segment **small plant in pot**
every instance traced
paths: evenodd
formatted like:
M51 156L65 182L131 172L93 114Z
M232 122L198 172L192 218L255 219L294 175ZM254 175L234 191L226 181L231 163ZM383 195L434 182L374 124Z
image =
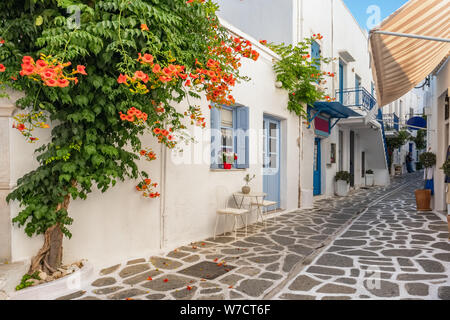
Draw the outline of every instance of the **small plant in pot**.
M254 178L255 180L256 175L253 175L251 178L250 174L247 174L244 178L245 183L246 181L246 185L242 187L242 193L247 194L249 194L251 191L251 187L250 189L249 184Z
M341 171L336 173L335 182L336 180L336 195L341 196L347 196L349 191L349 187L351 178L351 174L349 172L345 171Z
M370 169L365 172L365 182L366 186L373 186L374 184L374 171Z
M232 168L232 164L237 160L237 154L232 152L223 152L222 155L223 168L229 170Z
M436 155L431 152L425 152L420 155L419 160L421 164L425 169L425 185L424 189L420 189L415 191L416 202L418 211L431 211L431 197L433 193L433 168L436 164Z
M447 210L448 208L447 217L448 227L449 235L448 239L450 240L450 198L448 194L450 191L450 157L443 165L441 168L446 176L445 181L446 182L449 189L447 192Z
M450 159L446 161L441 168L444 171L444 175L445 174L447 178L450 178Z

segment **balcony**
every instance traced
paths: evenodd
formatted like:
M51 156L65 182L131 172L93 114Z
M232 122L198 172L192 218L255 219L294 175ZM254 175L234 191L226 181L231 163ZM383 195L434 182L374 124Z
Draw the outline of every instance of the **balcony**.
M336 93L336 97L340 103L348 107L353 107L362 109L367 112L372 111L377 104L376 99L364 88L349 88L351 89L337 90Z
M407 130L412 131L408 125L407 124L408 120L416 116L423 116L419 114L415 115L416 114L407 114L402 116L398 116L395 112L391 114L383 114L383 120L385 128L386 131L391 132L398 132L401 130Z
M400 129L400 118L394 113L392 114L383 114L383 120L386 132L387 131L394 131L398 132Z

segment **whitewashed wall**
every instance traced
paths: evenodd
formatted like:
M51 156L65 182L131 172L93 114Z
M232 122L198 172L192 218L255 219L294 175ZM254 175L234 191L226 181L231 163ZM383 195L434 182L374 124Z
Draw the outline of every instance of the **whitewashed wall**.
M367 48L368 41L367 34L359 25L342 0L318 0L316 1L304 1L298 8L303 9L300 13L298 42L302 39L319 33L323 35L324 39L317 42L321 45L322 56L336 58L331 64L322 66L323 71L336 73L336 77L324 86L330 96L338 98L335 93L339 86L339 66L340 52L346 51L352 55L355 60L353 63L344 61L344 88L355 88L355 73L361 78L362 86L370 92L373 80L368 49ZM360 129L341 123L334 127L329 138L322 140L322 193L327 197L334 195L335 183L334 178L339 167L338 149L343 148L343 160L342 169L348 172L350 168L350 130L355 131L355 186L360 187L366 183L361 175L361 152L366 150L366 159L370 157L372 150L367 143L375 143L375 151L383 146L383 141L380 133L369 131L365 133L360 133ZM303 133L302 155L309 154L312 156L302 159L301 168L301 179L302 191L309 192L313 187L313 175L312 171L313 165L314 137L313 128L309 130L303 125L303 130L310 133ZM326 165L331 143L337 144L337 164ZM378 170L375 177L378 184L385 185L390 182L386 177L386 168ZM343 132L344 145L339 147L339 129ZM383 158L379 166L382 167L385 162ZM366 170L371 168L366 162ZM362 126L363 130L369 128ZM371 165L374 170L376 165ZM364 140L360 137L364 135Z
M135 189L136 181L117 183L116 187L104 194L94 191L86 201L76 200L70 204L69 213L74 219L74 224L70 228L74 238L64 240L64 262L71 262L85 257L99 267L109 265L123 259L146 256L213 236L216 207L216 186L227 186L229 193L239 191L244 184L243 178L248 173L258 175L251 185L253 191L263 191L262 166L262 140L254 136L250 137L250 159L257 159L248 170L220 171L210 169L210 136L207 131L192 127L191 131L198 142L192 149L201 147L201 154L206 155L204 161L197 161L193 164L178 164L171 152L164 152L151 136L143 137L144 145L155 148L159 160L152 162L141 161L140 167L150 173L152 179L160 184L161 198L156 200L144 199ZM251 77L251 81L238 84L233 93L237 102L250 108L250 129L262 130L264 113L276 116L281 120L283 156L281 160L283 169L281 175L281 207L287 210L297 209L298 205L299 150L297 142L299 135L298 118L286 110L288 95L284 90L275 88L275 74L271 63L276 56L240 31L229 26L235 32L253 41L256 49L261 53L260 59L256 62L247 59L243 60L242 73ZM31 145L25 142L20 133L8 125L9 143L11 150L11 180L13 184L22 176L37 166L33 150L49 139L49 131L39 130L36 134L41 138L40 143ZM30 259L44 242L42 236L28 238L22 229L14 226L10 235L13 261ZM210 118L207 100L194 101L200 105L209 128ZM9 219L13 218L19 211L17 204L13 204L9 212ZM180 112L185 109L186 104L179 105ZM189 147L184 154L188 153Z
M270 42L279 42L292 43L294 39L294 35L292 26L296 12L294 8L296 1L290 0L216 0L220 7L218 15L230 23L258 40L264 39Z
M430 142L431 151L437 154L437 164L434 176L435 178L435 187L434 208L435 210L444 211L447 209L446 200L446 191L445 176L443 172L440 168L446 159L448 146L450 139L450 133L445 127L449 125L449 120L445 120L445 112L444 110L445 96L450 93L450 59L447 60L444 65L439 68L432 78L431 88L432 96L432 100L431 115L429 124L431 124L430 128L436 130L429 132L431 140Z
M69 228L73 234L72 239L64 239L64 261L69 262L82 258L86 258L97 263L110 263L116 260L118 256L131 257L150 251L159 250L159 208L160 200L143 199L135 189L136 181L117 182L116 187L103 194L99 191L94 191L86 201L78 200L72 201L69 208L69 214L74 220L74 224ZM12 169L11 181L15 182L25 174L37 166L37 162L33 150L41 144L27 144L17 130L11 128L11 159ZM23 229L14 226L12 230L12 260L16 261L30 258L39 249L43 242L43 236L30 238L25 234ZM160 161L151 162L141 161L140 168L150 172L155 181L160 181ZM50 131L41 129L35 133L41 139L41 143L47 143ZM19 211L17 203L12 203L11 208L11 218L15 217ZM159 152L159 147L149 138L143 138L149 146L156 146L155 151Z
M322 66L322 71L339 73L339 51L346 51L354 57L355 61L346 63L344 70L344 88L355 88L355 74L359 75L363 86L370 92L372 79L372 72L370 68L367 33L359 25L342 0L293 0L289 1L269 0L220 0L221 10L219 14L228 19L249 34L259 39L266 39L277 43L286 42L296 43L315 34L321 34L325 37L317 42L321 45L321 56L336 58L331 64ZM304 207L310 207L312 202L313 174L314 128L307 129L307 125L301 124L300 180L302 192L302 202ZM338 125L333 130L329 138L322 140L322 193L326 196L332 196L334 192L334 178L338 167L338 163L327 166L326 160L331 143L335 143L338 147L338 128L344 131L344 143L342 147L344 151L344 170L349 170L349 134L350 128L344 125ZM335 97L335 91L339 86L339 76L332 79L324 87L329 95ZM361 148L358 143L358 131L356 135L355 156L355 172L361 168L360 157ZM359 186L364 183L359 177L355 177L355 184ZM376 135L378 145L382 145L383 141ZM283 19L278 18L279 13L283 11ZM290 36L292 40L288 41Z
M209 162L193 166L189 165L178 165L169 160L167 169L169 190L166 190L167 242L170 246L179 245L188 240L201 239L212 235L215 220L216 200L216 187L224 186L231 192L239 191L244 184L243 178L247 173L256 174L257 178L251 182L252 191L263 192L262 171L262 142L261 137L250 136L250 158L258 161L252 164L248 170L225 171L221 170L211 170ZM282 135L281 139L286 153L283 152L281 161L283 170L281 174L281 207L289 210L297 208L298 192L298 160L299 156L297 143L298 133L298 119L286 110L287 96L283 90L274 87L275 79L271 64L272 56L262 53L259 63L245 62L242 71L253 79L249 82L240 84L233 92L237 102L250 108L250 129L258 131L263 130L263 115L267 114L275 116L281 119ZM202 144L204 152L209 161L209 135ZM186 181L187 184L176 184L177 181ZM208 108L203 108L203 113L208 114ZM220 225L220 230L224 226Z

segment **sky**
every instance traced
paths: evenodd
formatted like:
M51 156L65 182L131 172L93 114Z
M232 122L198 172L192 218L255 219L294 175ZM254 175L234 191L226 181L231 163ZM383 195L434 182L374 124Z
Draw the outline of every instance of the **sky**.
M377 24L378 24L408 1L406 0L344 0L345 3L355 17L358 21L362 28L368 30L373 28Z

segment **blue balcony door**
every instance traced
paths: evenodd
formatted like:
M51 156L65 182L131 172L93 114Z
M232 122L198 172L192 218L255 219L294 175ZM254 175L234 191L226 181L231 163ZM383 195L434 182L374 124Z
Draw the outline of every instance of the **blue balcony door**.
M314 189L314 196L320 195L322 194L321 181L321 139L319 138L315 138L314 149L314 157L313 166L314 164L313 173L314 177L313 181Z
M280 208L280 173L281 169L280 154L280 121L264 115L263 124L264 133L263 156L264 161L263 166L263 190L267 195L266 200L277 202L277 205L268 210L275 210Z
M350 184L351 187L354 187L355 183L355 133L354 131L350 131L350 173L351 177Z
M343 90L344 92L344 67L341 61L339 64L339 100L340 103L343 103L343 99L344 95Z
M356 89L355 98L355 105L357 106L361 106L362 104L361 100L360 102L361 96L360 92L361 84L361 78L357 75L355 75L355 91Z

